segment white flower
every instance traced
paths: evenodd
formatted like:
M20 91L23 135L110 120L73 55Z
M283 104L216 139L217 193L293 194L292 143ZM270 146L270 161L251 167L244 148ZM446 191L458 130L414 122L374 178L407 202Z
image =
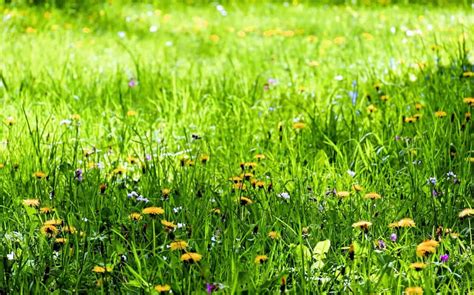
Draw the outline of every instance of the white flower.
M126 37L126 33L122 31L118 32L118 37L123 39L124 38Z
M185 228L186 224L182 223L177 223L177 227L178 229Z
M176 213L178 213L181 209L182 211L182 206L178 207L173 208L173 212Z
M286 200L290 199L290 195L286 192L283 192L279 194L278 197L279 197Z
M7 254L7 259L11 261L12 259L13 261L15 257L15 253L12 251L11 253Z
M337 75L337 77L336 75L334 79L338 81L342 81L343 80L343 76L341 75Z
M73 122L71 120L67 119L60 121L60 125L69 125Z
M150 25L149 32L154 33L158 31L158 26L154 25L152 25L151 27Z
M356 173L353 171L349 169L348 171L347 169L347 173L352 177L354 177Z

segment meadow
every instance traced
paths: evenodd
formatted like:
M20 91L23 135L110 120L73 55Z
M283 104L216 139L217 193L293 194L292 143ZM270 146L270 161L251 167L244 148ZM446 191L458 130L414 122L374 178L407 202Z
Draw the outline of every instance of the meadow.
M473 220L474 212L474 139L472 113L474 105L474 9L466 1L448 6L405 4L340 5L265 1L185 4L171 1L147 4L127 1L94 1L82 6L29 5L8 0L0 6L0 172L0 294L148 294L152 293L199 294L474 294Z

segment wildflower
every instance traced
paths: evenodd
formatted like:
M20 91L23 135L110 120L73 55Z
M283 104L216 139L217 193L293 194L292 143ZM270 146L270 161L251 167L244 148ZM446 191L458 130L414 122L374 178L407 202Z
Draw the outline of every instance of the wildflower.
M163 188L161 191L163 198L167 199L169 196L171 192L172 191L168 188Z
M206 291L209 295L210 294L215 291L219 290L219 286L218 284L210 283L206 283Z
M389 96L387 95L384 95L380 96L380 99L384 102L388 101L389 100Z
M234 183L233 185L233 189L236 190L240 190L245 191L247 189L245 184L241 183Z
M281 192L283 193L278 194L278 197L283 199L288 200L290 199L290 195L286 192Z
M380 199L381 197L378 193L372 192L371 193L367 193L364 197L366 199L372 199L372 200L376 199Z
M360 222L353 223L352 226L354 228L360 228L362 230L367 231L368 229L372 224L371 222L365 221L358 221Z
M415 270L418 271L422 270L423 269L428 265L422 262L415 262L410 264L410 268Z
M372 104L367 107L367 111L369 114L374 113L377 111L377 108Z
M154 287L155 291L160 292L158 293L170 292L171 288L169 285L165 284L166 285L157 285Z
M40 230L46 237L53 237L57 235L59 231L58 230L56 226L52 225L43 225Z
M306 126L306 124L302 122L298 122L293 124L293 129L299 130L305 128Z
M72 120L75 121L79 121L81 117L80 116L79 114L72 114L71 117Z
M42 171L38 171L34 173L33 176L34 177L38 179L45 179L47 176L47 174Z
M466 78L474 77L474 72L468 71L467 72L463 72L462 76Z
M405 294L408 295L422 295L423 293L423 289L420 287L409 287L405 289Z
M436 185L437 181L438 180L434 177L430 177L427 181L427 184L430 185L430 184L432 185Z
M95 267L91 270L96 273L105 273L112 272L112 267L110 266L102 267L104 266L93 266Z
M133 110L131 110L127 111L127 114L125 114L129 117L132 117L137 116L138 113L137 112Z
M258 264L262 264L268 260L268 257L265 255L257 255L255 259L255 263Z
M243 178L242 180L242 177L236 176L229 178L229 180L235 183L239 183L242 182Z
M202 255L199 254L194 252L187 252L189 253L182 254L180 258L180 259L182 262L191 263L199 262L202 258Z
M217 215L220 215L221 214L221 210L218 208L215 208L211 209L211 212Z
M468 104L470 106L474 106L474 97L467 97L469 98L464 98L464 103Z
M435 116L438 118L442 118L447 116L447 113L444 111L437 111L436 113L435 111Z
M414 117L406 117L404 120L405 123L411 123L416 122L417 119Z
M274 231L270 231L267 236L271 239L275 240L280 238L280 234L278 232Z
M40 213L45 214L49 214L54 212L55 210L54 208L48 207L41 207L40 209Z
M39 199L27 199L23 200L23 205L30 207L37 207L41 204L40 203Z
M357 192L359 192L365 189L361 186L357 184L354 184L352 187L353 190Z
M83 180L83 173L82 169L77 169L75 172L75 178L78 182L82 182Z
M135 213L131 213L129 216L129 219L133 221L138 221L142 219L142 215L140 213L134 212Z
M416 248L416 252L417 256L421 257L425 257L429 255L430 254L435 253L436 249L436 248L439 244L439 243L433 240L429 240L419 244Z
M262 160L266 158L267 157L263 154L259 154L255 155L255 158L258 160Z
M173 231L177 226L172 222L165 220L161 220L161 224L164 226L167 231Z
M64 245L67 241L67 239L63 238L56 238L54 242L57 244L61 244Z
M209 160L209 155L203 154L205 155L201 155L200 158L200 160L202 164L206 164Z
M7 126L13 126L15 123L15 119L12 117L10 116L6 118L5 121L4 121Z
M440 256L440 261L443 263L447 262L449 258L449 255L448 254L444 254Z
M240 197L240 204L243 206L254 204L252 203L254 202L250 199L246 197Z
M50 225L59 226L63 224L63 220L61 219L50 219L52 220L48 220L44 222L44 225Z
M345 198L350 196L350 193L347 191L339 191L341 192L337 192L336 195L337 197L341 198Z
M355 173L356 175L355 171L353 171L349 169L348 171L347 169L347 173L350 175L348 176L355 177Z
M169 246L172 251L177 250L184 250L188 246L187 242L183 241L173 241L175 242L171 242Z
M131 156L128 156L126 160L128 160L126 161L132 165L137 164L139 163L139 159L135 157Z
M260 188L264 188L265 184L265 182L261 181L257 181L254 183L254 187Z
M13 251L11 252L10 253L6 255L8 260L11 261L15 259L15 254Z
M394 233L393 232L390 236L390 240L393 242L396 242L397 240L397 235Z
M458 215L458 217L462 219L465 218L474 216L474 209L470 208L465 208L467 209L463 209Z
M423 106L421 103L416 103L415 105L415 109L419 111L420 110L424 107Z
M126 172L126 168L125 168L121 166L120 166L116 168L112 171L113 176L114 175L124 175Z
M160 215L164 214L164 212L163 208L159 207L147 207L142 210L142 213L148 215Z
M131 78L128 83L128 86L131 88L133 88L137 86L138 85L138 81L134 80L136 79Z
M384 250L386 247L386 245L384 241L382 240L378 240L377 243L377 248L381 250Z
M412 219L408 218L404 218L400 220L400 221L389 224L389 227L392 228L410 227L415 227L416 224L415 223Z
M73 226L69 225L65 225L67 226L62 227L62 231L66 233L75 234L77 233L77 229Z

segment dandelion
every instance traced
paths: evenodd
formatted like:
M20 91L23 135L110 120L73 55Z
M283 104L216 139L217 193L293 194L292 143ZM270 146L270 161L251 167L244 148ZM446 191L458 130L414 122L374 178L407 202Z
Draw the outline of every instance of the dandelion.
M418 120L414 117L406 117L404 120L405 123L412 123L417 121Z
M161 220L161 224L164 226L165 230L170 231L172 231L176 229L177 225L176 225L172 222L165 220Z
M416 252L417 256L421 257L425 257L436 252L436 248L439 244L439 243L433 240L429 240L421 243L416 247Z
M66 233L75 234L77 233L77 229L73 226L69 225L65 225L67 226L62 227L62 231Z
M50 225L59 226L63 224L63 220L61 219L50 219L52 220L48 220L44 222L44 225Z
M465 208L467 209L463 209L458 215L459 218L463 219L465 218L474 216L474 209L470 208Z
M415 109L419 111L420 110L424 107L423 106L421 103L416 103L415 105Z
M435 116L438 118L443 118L447 116L447 113L444 111L437 111L436 113L435 111Z
M304 129L306 126L306 124L302 122L298 122L293 124L293 129L298 130Z
M424 269L425 267L426 269L427 264L426 264L422 262L415 262L410 264L410 268L416 270L416 271L420 271Z
M167 199L169 196L171 192L172 191L168 188L163 188L161 191L163 198Z
M158 293L170 292L171 288L169 285L165 284L166 285L157 285L154 287L155 291L160 292Z
M48 207L41 207L40 209L40 213L45 214L49 214L54 212L55 210L54 208Z
M112 272L112 267L110 266L102 267L104 266L94 266L94 269L93 267L92 272L99 273L103 273L101 274Z
M37 171L33 174L33 178L34 177L38 179L44 179L48 176L47 175L45 172L41 171Z
M380 199L381 197L381 195L377 193L373 192L369 193L368 193L363 197L366 199L373 199L371 200Z
M278 232L274 231L270 231L267 235L269 238L275 240L280 238L280 234Z
M367 112L370 114L375 113L377 110L377 108L372 104L367 107Z
M120 176L125 174L126 172L126 168L121 166L120 166L116 168L112 171L113 176L114 175L120 175Z
M221 212L220 208L213 208L212 210L211 208L211 213L213 213L217 215L220 215L221 213Z
M463 102L469 105L470 106L474 106L474 97L467 97L469 98L465 98L464 97Z
M267 157L263 154L257 154L256 156L255 154L255 159L260 160L262 160L266 158Z
M356 184L355 183L352 187L353 190L357 192L363 191L365 189L360 185Z
M172 251L178 250L182 250L186 249L188 245L187 242L183 241L173 241L175 242L171 242L169 246Z
M415 227L416 224L415 223L412 219L408 218L404 218L400 220L400 221L389 224L389 227L392 228L413 227Z
M194 252L187 252L189 253L182 254L180 258L181 261L187 263L194 263L198 262L202 259L202 255Z
M449 256L448 254L444 254L440 256L440 261L443 263L447 262L449 260Z
M337 192L336 195L337 197L342 198L346 198L350 196L350 192L346 191L339 191L341 192Z
M257 255L254 261L255 261L256 264L262 264L268 260L268 257L265 255Z
M362 230L367 231L370 226L372 226L372 223L367 221L359 221L357 222L352 224L353 229L354 228L358 228Z
M41 204L40 203L39 199L26 199L22 201L23 205L30 207L37 207Z
M64 245L67 241L67 239L63 238L56 238L54 242L57 244L59 244Z
M165 213L163 208L159 207L147 207L142 210L142 213L146 215L150 215L154 216L157 215L161 215Z
M246 197L240 197L240 204L243 206L254 204L252 203L254 202L250 199Z
M205 154L200 156L200 160L202 164L206 164L209 160L210 157L208 157L210 156Z
M80 116L79 114L72 114L71 116L71 120L75 121L79 121L81 117Z
M128 110L126 115L128 116L126 117L134 117L138 115L138 114L137 112L133 110Z
M51 225L45 224L47 225L43 225L40 230L42 234L43 234L47 237L53 237L57 235L59 231L56 226L52 225Z
M409 287L405 289L405 294L408 295L422 295L423 293L423 289L420 287Z
M142 215L140 213L134 212L135 213L131 213L129 216L129 219L133 221L138 221L142 219Z

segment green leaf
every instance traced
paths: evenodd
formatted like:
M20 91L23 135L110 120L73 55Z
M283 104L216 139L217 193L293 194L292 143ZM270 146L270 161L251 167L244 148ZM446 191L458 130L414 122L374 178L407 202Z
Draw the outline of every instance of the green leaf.
M331 244L330 240L325 240L317 243L313 250L313 259L320 261L324 259L330 248L330 244Z

